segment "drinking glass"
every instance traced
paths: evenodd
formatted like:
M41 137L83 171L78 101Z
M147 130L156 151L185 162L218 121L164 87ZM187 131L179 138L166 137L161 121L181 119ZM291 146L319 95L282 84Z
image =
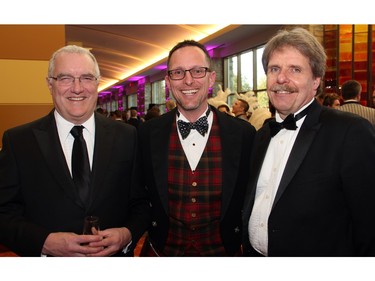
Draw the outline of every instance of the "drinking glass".
M99 224L99 218L96 216L86 216L84 220L83 233L83 234L88 235L97 235L100 229Z

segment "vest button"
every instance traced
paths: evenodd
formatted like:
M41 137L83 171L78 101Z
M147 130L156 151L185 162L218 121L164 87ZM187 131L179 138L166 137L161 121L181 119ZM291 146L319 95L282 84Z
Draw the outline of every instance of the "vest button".
M192 186L196 187L197 186L197 182L194 182L193 181Z

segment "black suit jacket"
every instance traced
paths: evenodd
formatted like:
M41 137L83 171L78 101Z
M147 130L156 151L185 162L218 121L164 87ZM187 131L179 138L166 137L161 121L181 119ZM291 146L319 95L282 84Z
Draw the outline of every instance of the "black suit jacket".
M241 214L245 189L248 181L249 171L249 162L250 152L255 132L255 128L248 123L218 111L212 107L211 108L216 115L220 129L220 134L222 149L222 156L223 164L221 220L220 226L222 239L228 254L232 255L240 250L242 232L241 221ZM162 251L166 241L169 228L168 205L168 185L167 181L168 171L168 156L169 138L171 133L172 125L175 120L176 112L176 108L156 119L152 119L144 123L139 130L142 152L142 162L144 165L143 172L144 170L143 178L150 194L152 223L149 229L149 236L155 247Z
M375 131L368 121L357 116L320 106L315 100L313 105L308 114L300 130L286 165L272 208L268 221L268 256L375 256L375 176ZM250 256L257 255L249 242L248 224L254 201L256 186L261 168L270 139L270 132L268 123L257 132L251 163L251 178L245 199L243 220L244 228L244 242L245 254Z
M134 246L145 230L148 224L148 206L147 195L139 185L137 154L138 145L136 129L129 125L111 120L95 113L95 142L92 172L91 201L87 209L81 203L73 182L62 150L57 131L53 110L49 115L33 122L6 131L3 136L3 148L0 154L0 242L21 256L40 256L45 239L52 232L74 232L78 234L82 233L84 215L95 215L100 217L102 229L125 226L129 228L132 234Z
M137 128L138 128L141 122L142 121L137 118L129 118L128 123L129 124Z

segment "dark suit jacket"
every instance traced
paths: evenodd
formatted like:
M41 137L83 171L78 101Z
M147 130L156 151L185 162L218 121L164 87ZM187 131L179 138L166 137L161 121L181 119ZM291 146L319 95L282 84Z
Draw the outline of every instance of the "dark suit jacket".
M128 123L129 124L137 128L138 128L141 122L138 118L129 118Z
M268 256L375 256L375 132L370 123L366 120L357 116L320 106L315 100L313 106L310 110L300 130L289 158L275 198L268 222ZM257 132L252 156L250 181L245 200L243 221L244 227L244 246L246 255L257 255L249 243L248 224L254 201L255 191L260 171L270 139L270 133L268 123Z
M136 129L129 125L111 120L95 113L95 121L96 127L92 174L91 199L90 205L86 209L80 201L70 174L59 140L53 110L49 115L31 123L14 128L5 132L3 138L3 149L0 153L0 242L21 256L40 256L45 239L52 232L74 232L78 234L82 233L84 215L95 215L100 217L102 229L125 226L129 228L132 234L134 246L145 230L149 222L148 213L149 209L145 194L140 187L136 159L138 146Z
M219 124L222 149L223 169L223 178L221 216L221 236L226 250L229 255L236 253L240 250L241 238L241 213L244 194L249 174L249 160L251 147L255 133L255 129L248 123L218 111L212 107L212 109L216 115ZM166 241L169 228L168 205L168 186L167 182L168 170L168 155L169 139L173 122L175 121L176 109L162 115L156 119L152 119L144 123L139 129L142 152L142 160L144 173L143 178L150 194L152 223L149 229L149 236L155 247L162 251Z

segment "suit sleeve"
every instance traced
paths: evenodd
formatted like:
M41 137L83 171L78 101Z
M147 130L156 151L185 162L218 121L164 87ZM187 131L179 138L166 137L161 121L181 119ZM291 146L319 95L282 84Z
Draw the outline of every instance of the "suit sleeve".
M343 183L343 188L352 216L353 225L352 227L356 254L360 256L375 256L375 206L374 202L375 196L375 131L371 124L366 120L354 119L358 121L350 124L342 153L342 163L341 176Z

